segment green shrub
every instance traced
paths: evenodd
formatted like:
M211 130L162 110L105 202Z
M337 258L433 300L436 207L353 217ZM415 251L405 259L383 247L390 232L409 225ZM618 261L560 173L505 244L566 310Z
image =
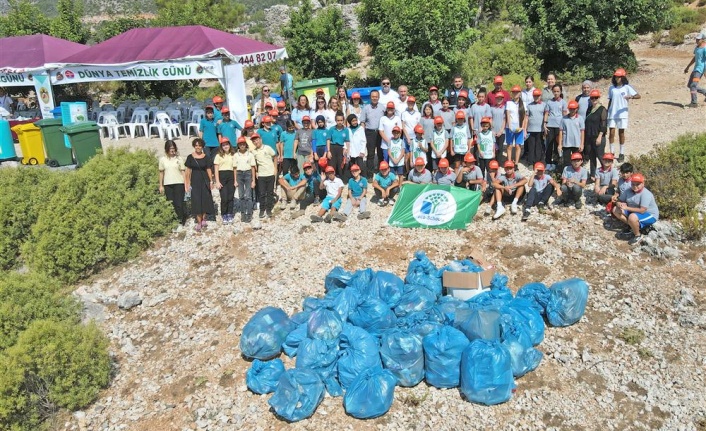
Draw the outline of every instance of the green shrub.
M702 194L706 194L706 132L700 134L682 135L675 140L670 146L677 155L681 158L689 177L693 178L697 187L698 187Z
M79 323L79 306L77 301L71 296L62 293L60 283L43 275L35 274L22 275L12 272L0 273L0 351L12 346L17 340L18 335L30 325L33 320L45 319L75 323Z
M674 5L670 11L670 19L666 28L670 30L666 41L672 44L683 44L685 35L692 33L699 32L702 26L706 21L706 8L702 7L692 8L681 5ZM699 6L704 6L700 4Z
M73 410L84 407L94 400L102 388L106 387L110 379L110 359L107 351L108 341L94 324L86 326L46 320L34 321L20 336L16 345L7 350L0 358L0 423L5 424L8 430L37 430L40 423L57 409L61 407Z
M36 221L38 215L58 186L60 174L44 168L20 168L18 169L4 169L0 178L0 190L7 191L0 194L0 220L4 221L0 225L0 270L5 270L18 266L18 259L23 242L29 237L32 224Z
M71 283L96 271L104 266L123 262L135 257L153 242L153 238L169 232L176 224L176 218L171 206L164 197L157 193L158 179L157 161L153 153L142 150L131 152L125 149L109 150L103 155L95 157L60 184L43 209L32 228L30 239L23 245L22 252L31 269L54 276L65 282Z

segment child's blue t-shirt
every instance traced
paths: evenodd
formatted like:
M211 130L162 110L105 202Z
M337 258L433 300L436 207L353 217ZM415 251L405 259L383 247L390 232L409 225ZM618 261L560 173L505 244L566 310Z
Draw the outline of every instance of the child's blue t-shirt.
M257 132L261 137L263 145L269 146L271 148L275 151L275 154L278 154L277 143L280 139L279 127L272 126L269 130L262 128Z
M334 145L344 146L345 142L350 142L349 129L345 127L339 130L334 126L329 129L329 139L331 140L331 144Z
M307 181L307 188L308 192L312 194L315 192L316 182L320 183L321 181L321 177L319 173L315 171L309 176L304 175L304 177Z
M222 136L229 139L232 146L236 146L238 134L237 133L238 130L242 130L242 128L235 120L231 120L227 122L223 121L218 127L218 133Z
M329 130L325 129L313 129L313 142L315 146L313 145L314 152L319 147L326 148L327 142L329 135Z
M385 189L389 187L396 179L396 175L394 173L390 172L389 172L387 176L383 176L379 173L374 174L374 180L377 181L378 185Z
M361 196L364 190L366 190L368 186L368 182L366 178L361 176L357 182L354 178L350 178L348 182L348 187L351 192L352 196L356 198Z
M200 122L199 128L203 135L203 139L207 147L218 147L219 143L217 135L217 126L214 119L210 121L203 117Z
M294 179L290 172L282 176L289 186L295 186L301 182L303 178L301 175Z
M283 142L283 158L295 159L294 148L294 143L296 135L296 131L290 132L286 131L281 134L280 140Z

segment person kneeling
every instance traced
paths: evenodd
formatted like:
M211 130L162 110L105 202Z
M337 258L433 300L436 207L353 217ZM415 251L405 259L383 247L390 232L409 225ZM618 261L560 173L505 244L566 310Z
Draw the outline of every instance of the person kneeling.
M307 183L307 179L301 176L298 166L295 164L291 166L290 171L279 178L279 183L282 196L282 201L281 209L284 210L289 204L292 211L297 208L297 202L304 201Z
M545 207L552 208L548 206L548 201L556 188L557 196L561 196L561 191L556 181L549 175L545 174L545 166L541 161L534 164L534 175L530 177L528 183L529 191L525 203L522 219L522 221L526 221L529 217L532 207L537 206L540 213L542 213Z
M631 188L621 193L617 203L613 208L613 215L620 221L628 225L627 230L618 236L622 238L630 238L629 245L635 245L641 243L643 238L641 231L655 223L659 218L659 211L654 196L649 190L644 187L645 178L642 174L636 173L630 178L631 184Z
M561 189L562 195L559 196L555 202L556 204L563 203L566 205L574 204L576 209L580 209L582 206L581 197L588 178L588 171L582 168L583 160L581 153L576 152L571 155L571 164L565 167L562 174L562 182Z
M497 177L493 185L495 190L496 212L493 217L494 220L498 219L505 213L505 209L503 203L507 203L511 202L511 213L516 214L518 209L517 205L525 192L524 186L528 181L519 173L515 171L515 166L514 162L508 160L504 164L505 173Z
M340 208L342 201L341 197L344 186L342 180L335 175L335 168L332 166L327 166L325 170L326 177L320 186L321 190L326 190L327 194L321 204L321 206L317 214L311 216L312 223L324 221L329 224L332 218Z
M375 194L375 198L380 206L387 206L390 202L395 203L394 197L399 191L399 182L397 176L393 173L390 170L389 164L383 160L379 165L379 172L373 176L373 187Z
M348 184L348 198L342 214L341 213L334 215L334 220L345 222L355 206L359 209L358 219L366 219L370 218L370 213L366 211L367 203L367 193L368 183L366 178L361 176L361 169L357 164L353 164L350 168L352 178L349 179Z

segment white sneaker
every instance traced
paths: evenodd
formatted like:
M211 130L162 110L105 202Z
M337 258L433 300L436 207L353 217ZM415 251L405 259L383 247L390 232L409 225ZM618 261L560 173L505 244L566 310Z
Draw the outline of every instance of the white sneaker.
M517 212L518 211L518 207L516 203L512 203L511 206L511 214L515 215Z
M490 206L491 205L488 205L485 210L485 216L487 216L491 215L492 210Z
M498 205L497 208L496 212L493 217L494 220L496 220L503 216L504 215L506 211L504 207L505 206Z

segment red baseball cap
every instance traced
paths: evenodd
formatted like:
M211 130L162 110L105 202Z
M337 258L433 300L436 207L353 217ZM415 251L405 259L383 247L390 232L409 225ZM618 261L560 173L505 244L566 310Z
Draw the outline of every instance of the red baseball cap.
M413 96L408 96L407 101L407 103L414 103L416 102L416 98Z
M429 88L429 92L437 91L438 93L438 88L436 86L432 86Z
M447 159L445 158L441 158L438 163L438 167L443 168L447 168L449 167L449 163Z
M417 157L415 160L415 166L419 166L422 165L422 166L426 164L425 160L421 157Z
M574 101L576 100L571 100L568 104L568 109L577 109L579 107L578 102Z
M360 167L356 164L354 164L350 166L350 171L360 171Z
M424 131L423 126L422 126L419 124L415 126L414 131L416 133L424 133Z
M216 103L223 103L224 100L223 99L221 96L215 96L212 98L212 102L215 104Z
M222 136L219 139L219 144L223 144L226 143L230 144L230 140L226 137Z
M271 116L267 115L262 118L262 123L271 123L273 120Z
M499 169L499 163L495 160L491 160L488 165L489 169Z
M434 119L434 123L437 124L442 124L444 123L444 119L440 116L436 116Z
M351 99L361 99L360 93L358 92L353 92L351 96Z
M458 119L465 119L465 115L463 111L457 111L455 115L455 118Z
M578 160L583 160L583 158L582 154L578 152L573 152L575 153L572 153L570 158L572 162L573 161Z
M394 126L392 130L392 132L401 132L401 128L398 126Z
M254 134L250 136L251 141L252 140L259 139L261 138L259 134L257 132L253 133Z
M312 164L308 162L305 162L303 165L303 169L312 168Z
M614 154L612 153L605 153L602 158L602 159L607 160L614 160Z
M324 92L323 88L317 88L315 92L316 93L324 93Z
M246 144L247 142L245 138L245 137L242 136L237 139L237 143L238 145L241 144Z
M499 84L498 83L502 84L503 82L503 77L499 75L497 76L495 76L494 81L495 84Z
M545 165L541 162L536 162L534 165L534 169L540 171L544 171L545 169Z
M387 162L383 161L381 161L379 165L379 169L382 170L388 169L389 168L389 164Z
M311 120L309 116L303 116L302 118L302 122L308 121L309 123Z
M253 121L249 120L246 120L244 123L244 128L253 128L254 126L254 125Z
M481 124L486 123L491 124L492 122L492 121L491 117L488 117L486 116L481 118Z
M643 175L639 173L635 173L630 177L631 182L638 183L644 183L645 179Z
M332 166L327 166L325 170L326 173L335 173L335 168Z
M598 89L594 89L589 93L589 97L592 98L600 98L601 96L601 94L599 90Z
M521 92L522 90L520 86L519 85L515 85L511 88L511 92Z
M223 114L230 113L230 111L228 107L224 107L221 109L221 113Z
M396 107L394 102L391 101L387 103L386 106L387 109L395 109Z
M283 108L286 107L286 103L283 101L278 101L277 103L277 107L279 108Z
M515 165L513 161L507 160L504 164L504 168L515 168Z
M463 161L467 163L472 163L476 162L476 158L470 153L466 153L468 154L465 154Z
M534 89L532 93L533 96L541 96L542 94L542 90L538 89Z

